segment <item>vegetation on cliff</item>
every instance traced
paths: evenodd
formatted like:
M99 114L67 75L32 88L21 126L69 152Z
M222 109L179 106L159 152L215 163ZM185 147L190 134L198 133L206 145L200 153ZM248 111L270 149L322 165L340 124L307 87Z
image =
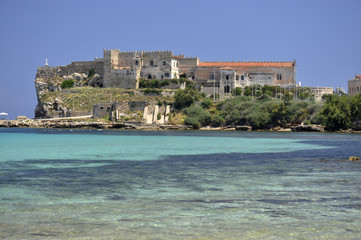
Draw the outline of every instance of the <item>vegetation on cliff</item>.
M173 102L173 97L166 97L158 95L144 95L139 93L139 91L131 89L107 88L81 87L72 87L74 88L69 88L58 91L49 91L40 97L40 101L44 103L47 102L55 102L55 99L60 99L64 107L76 111L91 111L93 105L99 103L104 103L120 101L162 101ZM162 90L165 92L168 90Z

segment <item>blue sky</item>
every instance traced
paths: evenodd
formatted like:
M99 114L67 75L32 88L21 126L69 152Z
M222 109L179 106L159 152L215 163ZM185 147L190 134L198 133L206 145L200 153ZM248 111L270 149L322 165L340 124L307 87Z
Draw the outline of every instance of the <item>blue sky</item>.
M4 111L9 113L9 118L14 118L19 115L34 116L34 110L37 103L34 82L37 67L44 65L46 57L50 66L66 65L74 61L91 60L95 57L101 57L104 49L118 48L125 51L138 50L172 50L174 54L184 54L188 56L197 56L202 60L231 60L262 61L267 60L288 61L297 60L297 81L301 81L303 86L326 86L347 88L347 80L352 79L356 73L361 75L361 0L355 0L309 0L297 1L275 0L171 1L112 1L108 0L96 1L78 0L74 1L16 0L0 0L0 28L1 32L0 43L0 112Z

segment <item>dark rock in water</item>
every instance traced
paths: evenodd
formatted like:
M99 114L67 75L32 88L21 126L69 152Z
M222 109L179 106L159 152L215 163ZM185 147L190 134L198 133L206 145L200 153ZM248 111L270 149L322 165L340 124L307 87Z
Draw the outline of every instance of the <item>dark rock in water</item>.
M247 126L243 125L244 126L235 126L235 129L238 131L252 131L252 127L251 126Z

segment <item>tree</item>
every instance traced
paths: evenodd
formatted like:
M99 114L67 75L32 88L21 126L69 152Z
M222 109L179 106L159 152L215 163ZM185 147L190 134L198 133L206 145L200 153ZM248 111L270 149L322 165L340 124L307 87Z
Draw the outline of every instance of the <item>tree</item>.
M321 112L321 116L322 122L326 127L327 129L332 130L347 129L350 127L351 121L351 113L350 102L348 96L327 95L325 98L326 101Z
M195 101L199 100L199 98L198 94L195 89L191 87L187 87L186 89L180 89L175 93L174 98L175 99L174 106L177 109L182 109L191 106Z
M199 106L195 105L191 105L190 107L184 109L183 111L187 116L185 120L184 119L184 123L188 125L192 125L195 128L200 128L201 126L205 126L210 124L212 120L211 115L210 113Z
M207 109L208 109L212 106L214 105L214 104L210 98L208 98L204 99L204 100L201 104L202 108Z
M235 96L241 96L242 94L242 88L238 87L234 87L236 88L232 89L232 95Z

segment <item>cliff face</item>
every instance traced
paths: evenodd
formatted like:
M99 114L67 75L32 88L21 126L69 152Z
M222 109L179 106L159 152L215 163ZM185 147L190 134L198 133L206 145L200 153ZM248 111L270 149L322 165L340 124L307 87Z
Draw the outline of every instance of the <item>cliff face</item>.
M61 96L55 93L62 90L61 86L64 80L72 79L74 82L74 86L97 86L102 85L102 76L96 73L89 77L89 73L86 73L87 69L79 72L71 72L68 66L62 66L52 67L47 66L43 67L39 67L37 71L35 82L35 86L37 97L38 103L35 109L35 117L40 118L64 116L69 109L65 106L64 101Z
M101 88L99 84L103 81L103 77L99 74L95 73L94 74L86 73L87 69L78 72L64 71L64 66L54 67L44 66L46 67L39 67L36 75L35 84L38 102L35 111L35 118L42 118L75 117L92 115L92 111L97 104L103 112L114 103L124 102L130 106L126 109L120 108L114 110L114 114L110 116L110 111L95 117L102 118L109 117L118 121L143 121L149 123L163 123L167 122L170 107L166 103L174 101L173 96L175 90L169 89L160 89L153 92L148 92L144 90L113 88ZM74 87L70 88L62 89L62 82L70 79L74 80ZM137 102L142 103L142 107L137 110L134 106Z

